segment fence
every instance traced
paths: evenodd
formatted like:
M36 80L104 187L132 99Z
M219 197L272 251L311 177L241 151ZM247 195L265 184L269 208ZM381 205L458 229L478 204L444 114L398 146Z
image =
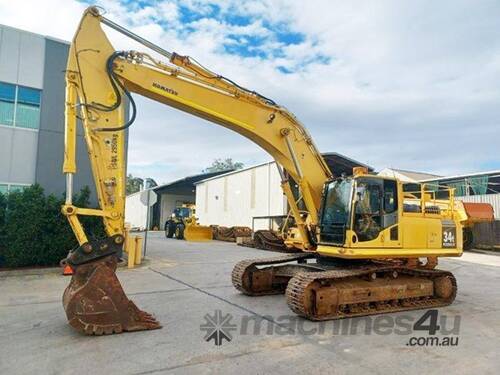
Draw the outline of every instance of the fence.
M491 222L478 223L474 225L473 230L473 246L480 249L500 249L500 220L496 220Z

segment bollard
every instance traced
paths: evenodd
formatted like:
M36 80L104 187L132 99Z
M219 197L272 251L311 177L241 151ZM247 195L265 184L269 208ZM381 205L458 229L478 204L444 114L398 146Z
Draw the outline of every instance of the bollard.
M139 236L135 236L134 242L135 244L134 248L135 256L135 265L137 265L141 264L142 258L142 248L143 238Z
M136 251L135 250L136 241L135 240L135 236L129 236L128 239L129 240L126 247L128 251L127 250L128 256L128 268L134 268L135 262Z
M124 250L127 254L128 258L128 262L127 267L130 268L134 268L135 265L141 264L142 260L142 254L143 238L140 236L130 235L127 229L125 233L125 239L126 239L125 243Z

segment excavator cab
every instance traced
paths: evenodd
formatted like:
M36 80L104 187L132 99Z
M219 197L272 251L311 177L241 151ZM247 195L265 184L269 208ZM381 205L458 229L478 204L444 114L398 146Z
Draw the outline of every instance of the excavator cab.
M453 189L443 186L437 188L429 184L403 183L393 178L359 173L351 177L329 180L325 185L319 218L318 251L322 255L353 259L374 258L417 258L424 257L435 260L437 256L460 256L462 252L462 228L463 216L459 201L455 201Z
M326 183L320 220L320 243L342 246L348 246L350 242L363 242L376 240L384 229L395 226L398 222L398 186L396 180L367 175L358 177L341 178ZM353 231L353 236L347 241L347 230Z

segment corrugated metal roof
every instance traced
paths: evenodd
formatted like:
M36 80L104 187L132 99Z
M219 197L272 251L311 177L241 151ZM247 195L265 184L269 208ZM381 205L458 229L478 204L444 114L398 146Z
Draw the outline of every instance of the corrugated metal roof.
M371 172L375 169L365 164L335 152L328 152L321 154L330 169L335 176L339 176L343 173L350 174L352 173L352 168L356 166L360 166L365 167ZM243 172L248 170L275 163L275 161L269 161L244 168L201 180L195 183L195 185L218 178Z
M130 197L141 193L146 190L152 190L159 194L172 190L176 188L180 188L184 187L188 188L196 183L201 180L213 178L220 175L227 173L227 171L218 171L216 172L203 173L199 174L190 176L161 185L142 190L138 192L129 195L126 197Z
M360 162L344 155L336 152L328 152L320 154L326 159L331 159L337 161L342 161L350 166L356 166L363 167L367 168L370 172L374 172L374 168L366 164Z
M172 191L172 190L177 189L177 190L185 188L189 188L196 184L199 181L211 178L228 173L227 171L215 171L217 172L212 172L199 174L186 177L163 185L159 186L153 188L154 191L159 194ZM232 170L228 171L231 172Z
M198 181L194 183L195 185L218 178L223 177L247 171L256 168L266 165L272 164L276 162L272 161L268 161L270 162L266 162L262 163L236 170L228 171L230 172L224 172L216 176L206 178L202 180Z
M433 181L443 180L454 179L458 179L462 178L478 176L487 175L500 175L500 170L491 170L493 171L480 172L470 173L468 174L456 175L434 178L430 178L426 180L422 180L422 182Z
M391 170L407 177L410 179L417 181L424 181L428 179L436 179L442 177L442 176L437 175L424 172L413 171L401 169L391 168L386 168L387 170Z

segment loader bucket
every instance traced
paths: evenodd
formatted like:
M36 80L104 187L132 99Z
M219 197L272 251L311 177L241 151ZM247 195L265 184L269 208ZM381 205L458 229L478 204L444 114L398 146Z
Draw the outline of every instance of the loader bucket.
M188 241L208 241L212 240L212 228L207 226L197 225L187 225L184 231L184 239Z
M90 335L99 335L117 333L125 331L134 331L156 329L161 328L160 323L151 315L138 309L136 305L126 296L116 275L117 259L116 255L110 255L90 262L72 267L74 271L71 281L63 295L63 304L69 324L79 332Z
M494 213L492 205L488 203L484 203L462 202L468 217L468 221L473 223L478 222L489 222L494 220Z

